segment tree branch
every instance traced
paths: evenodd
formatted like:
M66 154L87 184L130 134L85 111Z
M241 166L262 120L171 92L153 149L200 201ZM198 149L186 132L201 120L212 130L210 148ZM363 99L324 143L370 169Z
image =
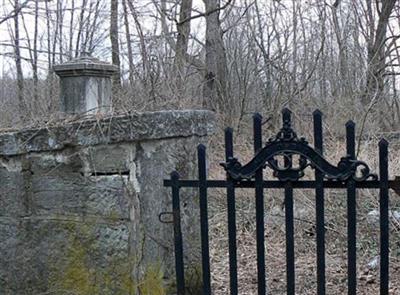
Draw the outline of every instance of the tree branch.
M225 8L229 6L232 1L233 0L228 0L224 5L215 9L209 10L211 11L206 11L205 13L201 13L190 17L178 22L177 21L177 25L181 25L185 23L194 19L196 19L202 17L206 17L218 11L224 10Z
M20 5L7 15L2 17L0 20L0 25L8 20L13 18L18 15L20 11L28 5L28 3L32 1L33 0L26 0L25 2Z

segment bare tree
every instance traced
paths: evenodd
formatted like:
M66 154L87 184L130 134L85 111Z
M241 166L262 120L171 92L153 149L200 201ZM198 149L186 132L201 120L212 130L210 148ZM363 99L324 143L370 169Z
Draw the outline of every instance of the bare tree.
M35 0L34 13L34 25L33 40L31 40L30 36L25 19L24 15L22 13L21 18L25 33L28 47L29 61L32 67L33 84L33 97L34 103L38 103L38 95L39 97L38 90L39 92L38 85L39 80L38 77L38 29L39 5L38 0Z
M0 25L5 22L9 20L9 19L13 19L19 14L21 10L27 6L32 0L27 0L22 3L19 3L18 7L17 8L14 4L13 10L5 15L0 16Z
M71 0L70 16L69 29L69 36L68 45L69 43L68 50L68 58L71 59L73 58L73 47L74 31L73 27L74 29L75 5L75 0Z
M10 71L17 76L12 85L22 109L24 89L33 84L33 100L25 100L24 110L37 108L40 104L28 103L40 99L42 88L48 101L53 101L57 89L52 69L53 65L78 56L84 52L112 61L121 69L114 82L121 90L118 101L123 105L138 105L144 102L148 108L175 107L196 107L203 106L221 113L225 119L240 125L247 115L255 110L263 112L270 119L269 124L275 126L276 111L286 104L301 114L308 108L320 107L329 115L334 104L343 111L355 116L361 102L367 108L375 101L383 102L378 106L392 115L388 116L374 108L377 116L389 121L400 117L399 89L399 22L396 16L400 15L398 1L347 0L311 1L204 0L204 11L192 0L145 0L137 2L126 0L74 0L68 1L12 0L13 5L5 8L0 23L8 26L10 38L3 38L0 43L4 49L0 56L11 60L15 66ZM395 126L387 122L380 127ZM205 25L205 31L197 27ZM119 24L124 31L121 35Z
M47 0L45 3L46 21L47 44L47 60L48 68L47 79L46 77L48 87L47 90L47 100L50 100L53 96L53 82L54 76L52 59L51 48L51 39L52 41L51 34L51 26L50 11Z
M112 58L112 62L118 69L117 73L113 76L113 84L114 90L120 89L121 79L120 69L121 67L120 59L119 40L118 17L119 16L118 7L118 2L120 1L114 0L116 1L111 1L111 5L110 30L111 48Z
M205 44L206 58L205 64L206 70L205 79L203 89L204 102L203 103L204 107L213 109L223 111L227 103L229 103L229 91L227 85L228 73L227 64L227 60L223 38L223 32L220 20L220 5L218 0L203 0L205 5L206 25L206 40Z
M180 7L179 20L177 23L177 33L178 31L177 39L175 47L175 56L174 63L177 73L181 78L185 74L184 69L188 47L189 40L191 19L192 5L193 0L182 0ZM179 79L180 82L184 79Z
M366 107L373 99L380 100L384 87L384 72L386 68L387 51L384 49L387 41L387 31L389 19L394 7L396 0L392 0L382 1L381 7L379 7L379 3L376 1L376 7L378 18L376 29L374 27L374 14L372 0L366 0L368 13L370 32L368 40L368 55L367 64L368 64L365 90L362 96L362 102Z
M26 116L25 112L27 111L25 106L24 99L24 79L22 69L22 63L20 45L20 37L19 18L19 14L21 11L19 0L14 0L14 11L19 12L14 14L14 43L15 59L17 78L17 93L19 109L19 113L21 121L25 121Z
M75 49L75 57L77 57L82 53L81 42L81 37L82 37L85 20L85 18L84 20L87 3L87 0L82 0L82 4L80 9L80 13L78 26L77 31L77 37ZM112 3L114 2L113 0Z
M128 1L129 8L134 21L135 26L137 34L139 39L140 51L142 62L142 68L143 72L142 77L142 81L145 87L147 87L147 77L149 69L148 55L146 45L145 38L142 27L141 23L139 20L139 16L136 10L131 1Z
M58 0L57 3L57 17L58 23L59 29L58 27L59 35L62 36L63 36L63 30L64 24L63 26L64 20L64 12L63 2L62 0ZM60 38L58 41L59 49L58 47L59 58L59 62L62 63L63 61L63 38Z

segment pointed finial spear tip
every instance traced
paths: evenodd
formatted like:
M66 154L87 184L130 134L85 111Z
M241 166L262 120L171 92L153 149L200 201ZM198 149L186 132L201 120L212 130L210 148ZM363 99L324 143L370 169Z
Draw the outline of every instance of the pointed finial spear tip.
M388 146L389 143L388 142L385 138L382 138L379 142L379 146Z
M173 171L170 175L172 179L178 179L180 176L178 172L177 171Z
M313 115L316 116L322 116L323 114L321 110L317 109L315 111L314 109Z
M291 122L291 116L292 112L287 108L286 107L282 109L282 120L284 124L289 124L290 126Z
M350 120L346 122L345 126L348 127L354 127L355 126L355 122L351 120Z
M233 128L231 127L226 127L225 129L225 133L233 133Z
M262 118L261 114L257 112L253 114L253 119L256 119L261 120Z

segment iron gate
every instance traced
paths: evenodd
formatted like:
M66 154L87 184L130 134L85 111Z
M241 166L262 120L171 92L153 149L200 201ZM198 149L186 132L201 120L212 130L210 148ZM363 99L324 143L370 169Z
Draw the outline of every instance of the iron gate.
M270 139L262 147L262 117L258 114L253 115L254 145L255 157L246 164L241 164L233 154L233 131L228 127L225 132L225 150L226 162L221 164L227 172L226 180L208 180L206 176L206 146L198 145L198 180L181 180L177 171L171 173L171 179L164 180L164 186L172 187L172 194L177 295L185 295L185 281L180 206L180 189L186 187L199 189L203 294L211 294L208 225L207 194L208 188L225 188L227 192L230 294L238 294L235 195L235 188L251 188L255 189L256 215L257 267L258 294L266 294L266 277L264 245L264 189L284 188L286 251L286 269L287 295L295 295L295 270L293 196L293 189L315 189L316 227L317 295L325 295L325 233L324 188L347 189L347 235L348 267L347 271L348 283L348 295L356 294L357 287L356 254L356 188L374 188L380 190L380 295L389 295L389 188L399 188L398 180L388 180L388 142L383 138L379 143L379 177L371 172L367 164L356 159L355 144L355 124L350 120L346 125L346 143L347 155L335 166L328 162L323 156L322 113L317 109L313 114L314 136L314 147L310 146L305 139L297 136L291 125L291 110L282 109L283 126L276 136ZM315 171L315 180L301 180L307 167L312 167ZM263 171L266 167L272 169L275 180L263 180Z

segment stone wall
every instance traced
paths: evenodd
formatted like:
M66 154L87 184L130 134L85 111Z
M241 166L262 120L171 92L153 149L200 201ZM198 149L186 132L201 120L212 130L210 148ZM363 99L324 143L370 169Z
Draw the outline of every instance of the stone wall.
M205 111L170 111L127 115L98 120L88 120L60 126L11 132L0 134L0 294L24 295L29 294L74 294L78 295L101 294L163 294L172 292L174 279L173 254L173 225L160 223L157 216L161 212L171 210L170 190L163 188L162 183L172 170L178 170L184 178L196 176L196 144L206 141L206 135L213 130L214 117L212 113ZM185 233L187 249L192 249L192 253L186 253L192 267L188 274L198 275L198 202L195 192L187 191L183 196L183 229ZM196 278L191 281L196 285Z

